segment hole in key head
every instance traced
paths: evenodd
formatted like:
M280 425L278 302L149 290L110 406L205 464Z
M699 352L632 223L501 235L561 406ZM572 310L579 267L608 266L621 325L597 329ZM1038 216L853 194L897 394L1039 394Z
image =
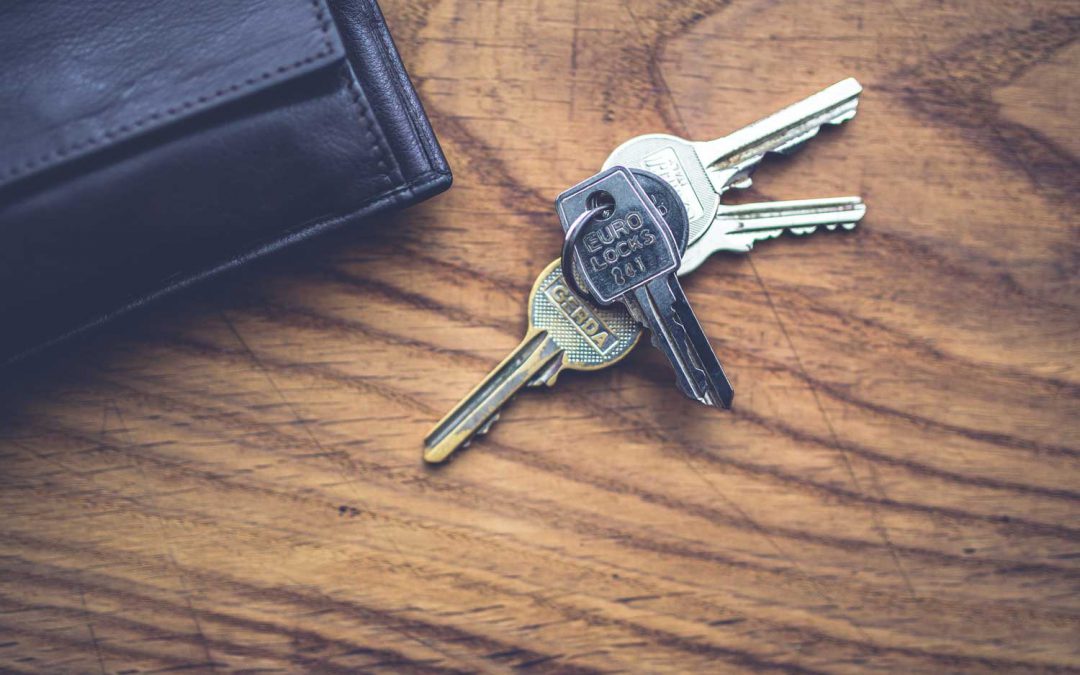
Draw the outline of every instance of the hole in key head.
M605 220L613 215L615 208L615 199L608 191L599 190L590 194L586 200L586 205L588 209L605 208L596 216L600 220Z

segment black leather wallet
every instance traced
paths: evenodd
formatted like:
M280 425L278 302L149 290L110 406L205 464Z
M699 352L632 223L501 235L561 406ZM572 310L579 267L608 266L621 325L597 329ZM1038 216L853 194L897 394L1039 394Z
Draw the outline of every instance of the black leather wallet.
M0 7L0 308L0 364L5 364L165 294L333 227L420 201L449 187L451 174L374 0L112 0L14 0Z

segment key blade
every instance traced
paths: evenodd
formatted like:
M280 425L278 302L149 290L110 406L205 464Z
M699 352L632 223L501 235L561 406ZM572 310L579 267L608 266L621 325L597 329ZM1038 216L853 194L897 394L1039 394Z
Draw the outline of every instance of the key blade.
M714 188L721 193L735 184L743 181L768 152L789 153L817 134L824 124L839 124L855 116L862 87L854 78L847 78L784 109L728 135L711 141L694 143L694 147L702 165L706 167Z
M757 241L778 237L785 232L800 235L814 233L820 226L832 231L839 227L845 230L853 229L866 213L866 206L860 197L848 197L767 202L728 206L722 205L716 219L703 237L688 247L683 257L678 274L683 276L692 272L714 253L720 251L743 253L750 251Z
M866 207L862 199L856 196L767 202L736 205L722 205L712 228L727 234L774 231L781 232L788 229L812 226L832 226L857 223L865 215Z
M673 305L674 312L673 323L681 328L687 349L698 369L706 375L702 383L709 393L708 404L717 407L730 408L733 402L734 390L696 316L680 288Z
M674 276L670 275L655 280L633 292L632 299L628 304L633 305L652 335L654 345L664 353L675 371L678 388L688 397L710 406L729 408L733 402L734 391L677 280Z
M550 368L553 361L562 357L563 351L545 330L530 328L526 336L516 349L485 378L478 386L435 426L425 439L423 458L427 463L441 463L456 450L464 446L476 436L486 433L497 418L500 410L517 392Z

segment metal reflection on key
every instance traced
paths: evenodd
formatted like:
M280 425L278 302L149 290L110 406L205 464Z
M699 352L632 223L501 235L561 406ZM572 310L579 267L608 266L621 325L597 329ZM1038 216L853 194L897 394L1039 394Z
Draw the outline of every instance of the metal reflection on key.
M694 271L713 253L720 251L743 253L749 252L757 241L778 237L785 232L797 235L811 234L821 227L831 230L841 227L846 230L853 229L866 213L866 206L858 196L833 198L779 201L736 205L720 205L716 218L704 235L692 246L688 246L678 273L681 277Z
M653 344L665 354L675 372L677 385L685 395L707 405L729 407L733 397L733 390L675 275L681 260L678 240L656 205L630 169L616 165L563 192L556 200L556 208L566 234L563 263L581 274L591 298L602 306L621 301L633 317L649 329ZM570 251L576 262L571 263L567 256ZM606 211L597 207L608 204Z
M620 165L647 170L657 174L677 190L688 212L690 235L687 257L702 260L716 250L731 250L709 247L715 240L705 241L704 237L717 221L723 222L725 217L721 196L729 189L749 186L751 173L768 153L786 154L792 152L818 133L822 126L839 124L855 116L862 87L854 78L848 78L730 134L710 141L694 142L666 134L649 134L630 139L614 150L604 164L605 168ZM800 225L790 225L779 219L774 222L777 232ZM726 241L720 236L721 245Z
M574 295L565 281L559 259L555 260L542 271L530 293L528 331L519 346L449 413L435 427L425 439L424 460L430 463L441 463L454 451L467 445L474 437L485 433L498 418L500 409L523 387L552 386L562 370L593 370L606 367L624 358L632 349L641 335L641 326L620 306L601 308Z

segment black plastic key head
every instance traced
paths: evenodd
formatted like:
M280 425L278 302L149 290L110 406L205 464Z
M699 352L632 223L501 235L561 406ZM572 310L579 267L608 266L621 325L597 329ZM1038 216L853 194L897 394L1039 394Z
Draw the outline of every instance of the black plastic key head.
M556 199L556 206L564 231L586 214L593 213L579 228L571 244L578 269L589 293L595 301L606 306L652 280L673 273L678 269L681 258L678 242L660 211L629 169L617 165L567 190Z

